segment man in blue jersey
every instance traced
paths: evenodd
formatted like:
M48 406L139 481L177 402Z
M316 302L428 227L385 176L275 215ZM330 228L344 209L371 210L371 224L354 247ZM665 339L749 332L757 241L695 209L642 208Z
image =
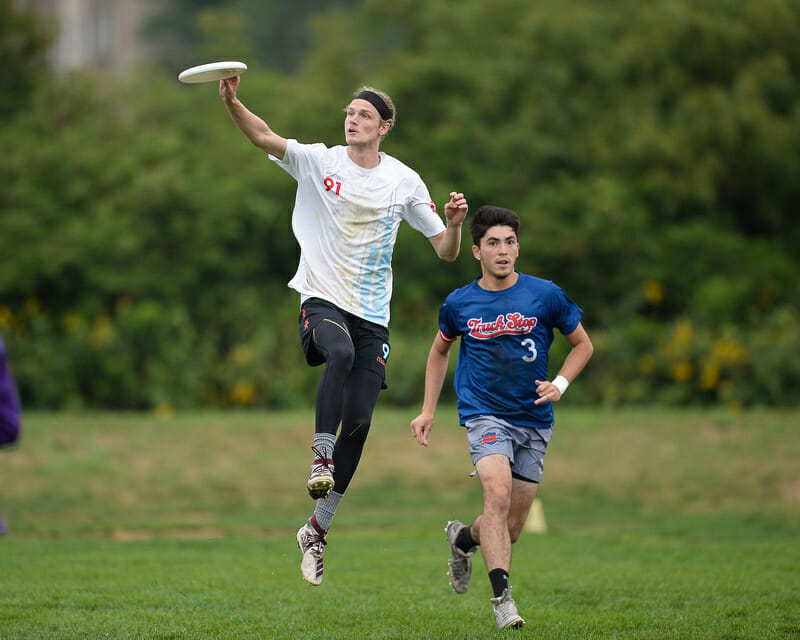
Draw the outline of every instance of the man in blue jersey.
M439 328L427 360L423 411L411 423L411 432L421 445L427 446L442 385L447 371L450 347L460 335L461 341L455 379L460 424L466 427L470 453L483 489L483 511L468 527L456 519L447 523L446 532L450 549L449 574L451 586L457 593L465 593L471 584L471 557L480 545L494 595L491 599L498 629L524 626L510 591L509 576L513 544L519 537L541 481L545 451L554 427L552 403L560 400L570 382L580 373L592 355L593 346L581 323L582 310L554 283L517 272L513 267L519 254L519 217L511 210L483 205L470 222L474 256L481 263L482 276L448 295L439 313ZM573 345L553 382L547 380L549 351L556 328Z
M249 111L237 97L239 77L220 81L219 93L233 121L250 141L298 182L291 227L301 249L298 270L288 285L301 294L300 325L301 343L309 366L325 365L316 394L316 422L312 448L314 456L307 485L308 494L316 501L314 513L296 534L302 554L301 573L309 584L319 585L323 577L323 553L330 524L359 463L380 389L385 387L385 371L390 351L388 326L392 288L391 257L402 220L427 237L439 258L452 262L460 251L461 225L468 208L462 193L451 192L443 222L421 177L409 167L379 149L382 141L395 124L395 107L388 94L370 87L360 87L345 109L344 130L346 145L303 144L276 134L261 118Z

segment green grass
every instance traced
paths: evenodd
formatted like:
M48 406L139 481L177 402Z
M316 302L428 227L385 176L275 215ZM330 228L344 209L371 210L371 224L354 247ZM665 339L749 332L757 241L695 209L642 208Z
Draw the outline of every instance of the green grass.
M480 495L452 409L442 408L429 450L418 448L407 430L412 411L379 409L362 466L340 508L326 550L326 580L316 589L301 581L294 533L313 506L303 492L313 416L310 412L192 414L165 420L142 414L28 414L20 448L0 454L0 506L11 530L0 542L0 638L269 638L293 639L399 638L706 639L800 638L800 412L596 411L562 408L548 456L541 494L549 530L544 535L526 533L515 547L512 575L515 597L528 625L518 632L495 631L484 564L477 555L472 590L457 596L447 585L443 522L452 517L469 520L480 510Z

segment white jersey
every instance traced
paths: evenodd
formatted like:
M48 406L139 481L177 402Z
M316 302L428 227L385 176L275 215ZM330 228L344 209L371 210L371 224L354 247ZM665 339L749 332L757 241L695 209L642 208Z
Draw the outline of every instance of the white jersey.
M303 144L289 139L283 160L270 157L298 181L298 185L292 219L292 229L301 249L298 270L288 285L300 292L302 298L319 297L361 318L388 327L392 286L391 258L400 222L404 219L428 238L437 235L446 229L418 173L381 151L379 165L371 169L361 168L350 159L344 146L326 147L323 143Z

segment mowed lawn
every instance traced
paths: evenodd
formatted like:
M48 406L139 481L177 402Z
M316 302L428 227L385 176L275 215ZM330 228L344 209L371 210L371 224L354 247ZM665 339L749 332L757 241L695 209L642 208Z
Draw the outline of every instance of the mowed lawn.
M491 594L482 559L477 554L472 589L465 595L454 594L446 581L447 550L442 527L451 517L469 521L480 511L480 493L453 408L441 407L429 449L419 448L407 429L414 410L378 409L362 465L336 517L326 550L326 580L316 589L301 581L294 533L314 507L304 490L314 416L311 411L200 413L161 418L144 414L26 414L24 438L16 450L0 452L0 507L10 530L0 543L0 638L498 638L797 638L800 633L800 412L711 410L701 411L573 409L559 408L540 493L547 533L525 533L515 548L511 579L520 612L529 622L521 631L497 632L488 600Z

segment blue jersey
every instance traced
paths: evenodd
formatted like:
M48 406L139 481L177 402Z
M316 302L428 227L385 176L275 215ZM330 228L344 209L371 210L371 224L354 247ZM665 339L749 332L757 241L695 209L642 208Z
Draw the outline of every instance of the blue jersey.
M554 337L553 327L566 336L576 330L583 312L555 283L519 273L518 283L503 291L489 291L480 287L477 280L450 293L439 313L440 336L450 343L462 337L455 378L460 424L479 416L492 415L519 426L551 427L553 423L553 410L550 402L537 405L536 380L547 380L549 350Z

